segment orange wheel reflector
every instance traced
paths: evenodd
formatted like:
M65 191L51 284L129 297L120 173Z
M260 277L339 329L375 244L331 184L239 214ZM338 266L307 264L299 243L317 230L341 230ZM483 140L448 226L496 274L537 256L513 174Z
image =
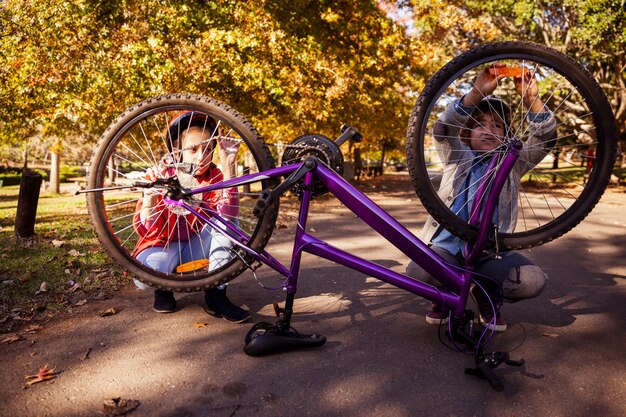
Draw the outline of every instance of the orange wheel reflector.
M522 77L525 71L529 71L527 69L520 67L490 67L489 71L491 75L502 75L510 77Z
M208 259L198 259L200 260L196 260L179 265L176 269L176 272L179 273L189 272L201 269L206 267L210 264Z

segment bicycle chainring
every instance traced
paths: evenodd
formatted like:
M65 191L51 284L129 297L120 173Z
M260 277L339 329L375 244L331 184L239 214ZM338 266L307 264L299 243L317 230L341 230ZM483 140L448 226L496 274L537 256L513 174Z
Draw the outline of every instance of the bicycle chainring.
M343 168L344 160L340 149L332 140L325 136L320 134L305 134L293 140L287 147L281 159L281 165L286 165L300 162L310 156L315 156L325 165L340 175L343 175ZM313 196L319 196L329 191L321 182L316 180L313 184ZM303 183L299 182L294 189L295 194L299 194Z

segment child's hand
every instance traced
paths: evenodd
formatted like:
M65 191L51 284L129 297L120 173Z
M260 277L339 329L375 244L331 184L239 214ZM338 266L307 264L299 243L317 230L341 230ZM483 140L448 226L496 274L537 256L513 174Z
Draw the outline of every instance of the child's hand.
M539 91L537 82L533 71L525 71L522 77L514 77L514 82L516 90L522 97L525 106L532 111L537 113L543 111L543 104L538 98Z
M159 178L166 178L170 177L169 173L169 169L160 165L162 164L158 164L151 167L147 168L143 175L143 179L150 182L154 182ZM143 191L144 196L154 196L160 194L159 191L153 188L148 188Z
M218 139L219 154L221 159L225 159L221 157L226 157L232 155L236 155L240 146L240 141L228 138L223 136L219 136Z
M483 98L492 94L498 85L498 82L506 76L504 75L494 75L489 69L506 66L503 64L495 64L492 66L486 67L478 76L471 90L464 98L462 104L468 106L477 106Z
M223 173L226 179L232 178L236 176L236 155L238 151L241 144L240 140L230 139L219 135L218 140L218 148L219 156L222 166Z

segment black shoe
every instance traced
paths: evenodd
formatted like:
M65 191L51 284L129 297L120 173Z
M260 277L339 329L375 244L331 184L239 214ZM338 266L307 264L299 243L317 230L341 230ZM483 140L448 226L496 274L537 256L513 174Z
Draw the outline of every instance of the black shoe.
M173 292L169 291L161 290L154 290L154 310L158 313L173 313L176 309L176 301Z
M221 317L230 322L235 323L242 323L246 321L251 317L248 311L240 307L233 304L226 296L226 288L221 289L217 288L206 289L205 293L206 310L208 314L217 317Z

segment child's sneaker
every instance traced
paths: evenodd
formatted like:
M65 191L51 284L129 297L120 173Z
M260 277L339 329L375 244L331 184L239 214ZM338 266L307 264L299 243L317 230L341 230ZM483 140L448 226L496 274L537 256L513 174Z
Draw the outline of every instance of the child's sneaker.
M494 313L492 305L483 292L478 286L472 288L470 293L479 310L479 314L478 314L480 323L486 328L498 332L504 332L507 328L507 323L502 318L499 310L498 310L494 321L493 313Z
M429 311L426 313L425 318L426 323L436 325L443 324L447 324L449 320L449 310L444 310L440 304L433 303Z
M230 322L235 323L242 323L250 319L250 315L248 311L232 303L226 296L226 288L219 288L216 287L205 290L205 300L207 313L216 317L221 317Z
M171 313L175 311L176 307L176 303L173 292L169 291L161 290L154 290L154 302L153 309L158 313Z

